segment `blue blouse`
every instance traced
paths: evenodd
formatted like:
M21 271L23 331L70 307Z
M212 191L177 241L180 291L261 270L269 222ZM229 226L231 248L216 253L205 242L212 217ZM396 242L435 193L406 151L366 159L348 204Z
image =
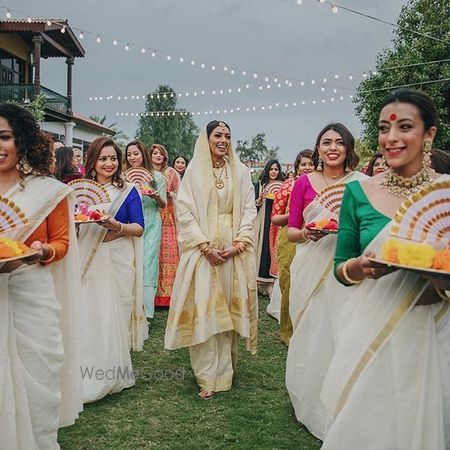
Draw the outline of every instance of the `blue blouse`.
M136 223L145 228L145 223L144 219L142 203L141 198L136 188L133 187L125 200L120 207L115 216L115 219L120 222L125 224L130 223Z

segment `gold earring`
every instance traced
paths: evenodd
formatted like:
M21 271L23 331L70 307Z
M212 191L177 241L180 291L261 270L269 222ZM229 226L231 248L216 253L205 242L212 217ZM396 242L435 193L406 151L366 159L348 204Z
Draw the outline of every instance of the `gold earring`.
M431 169L432 167L431 155L432 145L432 139L428 138L426 138L423 143L422 149L423 151L423 167L427 169Z
M322 171L323 169L323 164L322 160L319 155L316 169L318 171Z

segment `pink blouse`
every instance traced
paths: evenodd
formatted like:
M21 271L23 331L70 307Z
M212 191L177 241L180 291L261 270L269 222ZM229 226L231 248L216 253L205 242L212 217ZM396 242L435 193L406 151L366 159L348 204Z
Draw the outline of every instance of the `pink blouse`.
M306 174L297 179L292 190L290 201L290 205L288 223L288 227L291 227L301 229L303 226L303 212L308 205L313 201L317 194L310 183L308 175Z

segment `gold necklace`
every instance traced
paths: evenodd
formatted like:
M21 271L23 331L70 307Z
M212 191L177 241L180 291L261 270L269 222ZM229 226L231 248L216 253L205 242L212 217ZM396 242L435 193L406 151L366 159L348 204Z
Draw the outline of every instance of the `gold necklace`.
M219 175L216 175L213 168L213 175L215 179L215 185L217 189L223 189L224 185L224 181L223 181L222 177L225 171L225 179L229 178L227 176L226 167L224 163L221 167L222 167L222 169Z
M327 177L331 178L334 181L338 180L345 176L345 171L343 174L335 175L330 175L326 174L326 177L324 171L321 172L324 180L327 186L329 186L329 184L326 178Z
M216 168L220 168L224 166L225 164L225 160L223 159L221 160L217 160L217 161L213 163L213 167Z
M403 177L399 175L393 170L390 168L385 172L383 177L380 179L379 183L381 187L387 189L392 194L396 196L406 198L432 182L431 171L428 167L422 167L416 174L411 177Z

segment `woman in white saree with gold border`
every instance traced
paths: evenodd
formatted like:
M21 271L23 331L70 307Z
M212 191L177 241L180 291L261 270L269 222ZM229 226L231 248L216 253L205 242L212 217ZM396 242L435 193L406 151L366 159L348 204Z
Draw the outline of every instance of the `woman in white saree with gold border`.
M0 109L0 194L16 204L31 223L27 226L7 231L1 236L27 243L40 252L26 261L29 266L20 261L11 261L0 265L0 449L57 449L57 427L72 424L82 409L81 390L75 341L76 296L79 286L79 277L75 228L69 214L71 203L70 189L66 185L45 176L52 162L51 141L39 133L39 129L31 113L15 105L1 104Z
M196 144L193 158L186 170L178 195L176 206L179 245L181 256L173 289L165 338L165 347L170 350L186 347L190 349L191 363L200 388L200 397L209 399L215 392L230 390L236 362L238 336L246 338L248 351L256 352L257 320L256 269L253 245L253 222L256 216L253 188L248 170L238 159L231 146L230 129L225 123L213 121L201 133Z
M104 185L110 195L111 203L105 206L108 218L101 226L94 224L80 225L79 236L82 273L82 286L83 340L84 346L82 370L84 402L93 402L109 394L118 392L135 384L129 349L142 350L143 342L148 336L148 326L144 309L142 290L143 283L142 242L140 238L144 229L144 222L141 198L133 185L125 183L121 177L121 153L119 147L109 138L98 138L89 146L86 164L87 177L92 178Z
M353 180L367 178L362 173L348 171L355 167L358 162L358 158L354 150L354 138L348 129L341 123L326 125L318 135L312 159L316 168L319 164L319 170L300 178L296 183L291 194L291 206L288 225L288 236L290 240L297 241L296 252L291 265L291 282L289 300L289 312L293 327L293 333L290 340L286 368L286 385L297 418L316 437L323 439L325 432L326 417L324 408L320 400L320 393L327 370L334 353L339 316L345 301L346 289L334 279L332 268L337 236L318 234L305 228L306 224L324 219L339 218L318 201L322 189L328 189L335 184L345 184ZM302 210L301 206L307 203L311 186L318 192L317 197ZM302 214L303 220L290 216ZM303 199L297 198L303 194Z
M448 293L439 289L450 289L449 281L428 278L406 271L394 272L369 260L389 237L391 218L404 199L410 194L425 186L432 188L432 182L450 178L435 173L430 169L429 152L436 130L437 112L431 100L421 92L401 89L389 95L382 106L379 122L379 140L380 148L390 168L385 174L347 185L344 196L335 262L336 277L345 285L354 285L342 314L342 321L345 325L339 333L336 351L324 383L321 396L326 408L330 427L322 448L332 450L362 448L370 450L391 449L402 450L448 450L450 443L450 331Z

